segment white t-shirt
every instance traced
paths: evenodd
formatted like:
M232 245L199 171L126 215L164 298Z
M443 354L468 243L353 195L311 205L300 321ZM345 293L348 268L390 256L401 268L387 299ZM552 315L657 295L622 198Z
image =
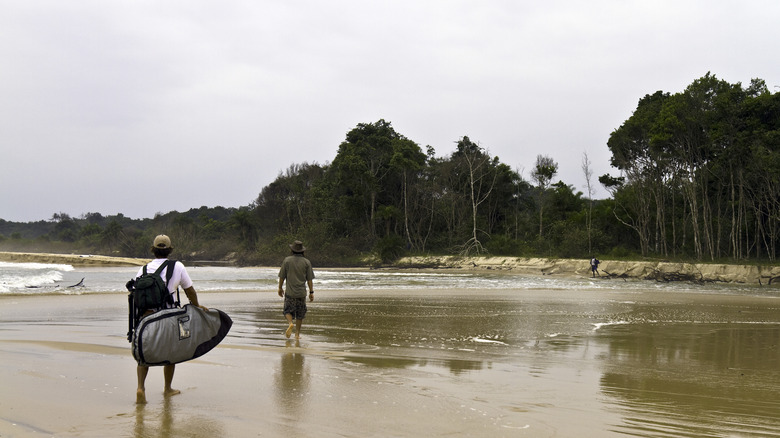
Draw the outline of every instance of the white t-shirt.
M193 284L184 265L180 262L176 261L174 267L174 271L169 283L167 285L168 290L172 294L175 292L177 287L180 286L185 289L190 288ZM169 259L161 258L153 260L147 264L147 273L153 273L164 262ZM160 274L164 281L167 275L167 269L170 267L166 267ZM139 278L143 273L143 268L140 268L137 275Z

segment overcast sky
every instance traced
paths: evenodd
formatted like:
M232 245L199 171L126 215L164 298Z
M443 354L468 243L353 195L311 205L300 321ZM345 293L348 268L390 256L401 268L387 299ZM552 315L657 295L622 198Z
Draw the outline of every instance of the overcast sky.
M632 114L640 97L658 90L675 93L709 72L731 83L749 84L752 78L764 79L772 93L780 90L780 4L777 0L529 1L512 0L436 1L260 1L256 0L214 1L0 0L0 218L13 221L43 221L62 211L76 218L87 212L142 218L204 206L240 207L253 203L260 191L293 163L330 163L347 132L360 123L389 120L398 133L447 157L464 134L527 178L538 154L550 155L559 165L558 178L584 192L583 152L591 159L594 176L618 172L609 166L608 136ZM596 198L608 196L600 186Z

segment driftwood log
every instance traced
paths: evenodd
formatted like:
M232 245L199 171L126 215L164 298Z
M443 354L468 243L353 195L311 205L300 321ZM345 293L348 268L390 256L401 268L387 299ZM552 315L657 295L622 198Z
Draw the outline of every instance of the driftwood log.
M765 276L767 277L759 277L758 280L760 285L763 285L762 280L762 278L768 278L768 285L772 285L773 281L780 280L780 276L773 276L775 277L769 276Z
M655 280L659 282L688 281L689 282L704 283L705 281L704 277L700 271L698 274L691 273L673 272L663 272L657 269L653 268L653 272L645 278Z
M620 274L610 273L610 272L603 269L600 271L606 273L606 278L608 279L615 278L619 278L625 280L623 281L627 281L628 275L625 273ZM599 277L605 277L603 276L602 276L599 272Z

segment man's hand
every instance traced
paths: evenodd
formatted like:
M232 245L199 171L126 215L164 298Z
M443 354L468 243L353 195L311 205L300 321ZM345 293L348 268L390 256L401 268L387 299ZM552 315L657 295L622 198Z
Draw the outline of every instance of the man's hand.
M282 287L279 287L278 291L278 295L281 297L285 296L284 295L284 292Z

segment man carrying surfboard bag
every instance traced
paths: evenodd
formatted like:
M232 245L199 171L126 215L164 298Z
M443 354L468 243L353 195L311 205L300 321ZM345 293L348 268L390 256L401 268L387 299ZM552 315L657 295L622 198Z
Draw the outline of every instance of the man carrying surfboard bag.
M155 237L151 250L156 258L140 269L135 280L131 280L128 286L147 273L156 272L161 278L166 279L166 286L170 296L163 304L163 309L178 307L178 300L174 300L174 294L180 285L183 289L192 306L193 305L208 311L205 307L199 305L198 298L191 279L184 265L179 261L169 261L168 257L173 249L170 238L166 235L159 235ZM136 404L146 404L145 387L145 381L149 371L149 367L140 363L137 367L137 380L138 384L136 398ZM164 369L164 395L169 396L179 394L179 390L173 389L171 386L175 370L175 364L165 364ZM147 316L158 309L152 309L145 312L140 318ZM157 271L164 265L163 269Z

